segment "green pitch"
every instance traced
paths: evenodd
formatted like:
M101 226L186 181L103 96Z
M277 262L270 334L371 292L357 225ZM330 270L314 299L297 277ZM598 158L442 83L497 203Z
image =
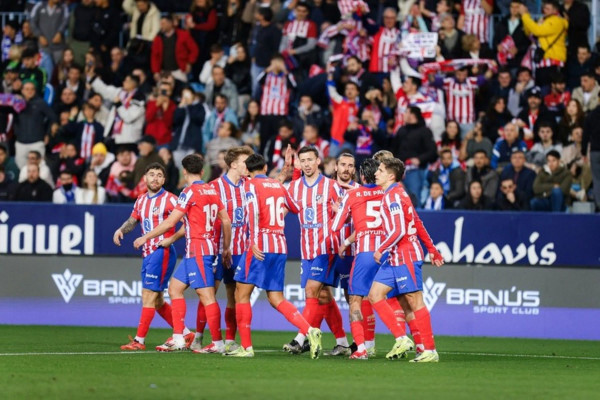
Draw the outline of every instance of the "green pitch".
M0 399L84 399L91 398L114 399L244 399L349 399L424 398L447 399L457 398L484 399L600 399L600 347L599 342L444 337L436 337L441 360L439 364L409 364L406 360L388 361L384 357L392 344L392 338L384 334L377 337L378 358L365 361L353 361L343 358L322 357L313 361L307 355L293 356L280 351L282 345L294 336L289 332L254 332L253 339L257 353L254 359L231 359L218 355L201 355L190 353L167 354L150 351L123 355L118 348L135 329L113 328L91 328L0 326L3 348L0 352ZM161 344L170 333L165 330L151 329L147 341L148 348ZM323 343L326 350L334 345L332 334L325 333Z

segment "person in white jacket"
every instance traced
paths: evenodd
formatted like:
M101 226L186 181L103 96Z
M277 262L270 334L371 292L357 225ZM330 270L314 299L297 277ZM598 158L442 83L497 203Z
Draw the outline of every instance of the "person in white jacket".
M88 79L93 90L101 95L105 101L112 101L112 105L110 109L108 118L105 127L105 137L109 137L113 139L116 144L127 144L136 143L142 136L145 119L145 98L144 94L137 90L139 86L140 82L137 76L130 74L124 79L122 87L117 87L105 84L100 78L96 76L93 68L88 74Z
M88 170L84 175L83 182L80 188L76 191L75 196L75 204L103 204L106 199L106 193L104 188L99 185L98 177L94 171L95 170Z

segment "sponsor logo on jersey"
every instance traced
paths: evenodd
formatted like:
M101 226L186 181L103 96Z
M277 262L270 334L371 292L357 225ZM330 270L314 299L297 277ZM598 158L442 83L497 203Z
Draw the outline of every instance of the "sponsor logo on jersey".
M238 222L243 220L244 214L243 208L241 207L237 207L234 211L234 221Z
M304 214L305 219L308 223L312 223L314 220L315 216L315 212L314 208L310 207L309 207L305 209Z
M144 230L145 233L149 232L153 229L151 227L151 223L150 219L146 218L145 218L143 222L143 226Z

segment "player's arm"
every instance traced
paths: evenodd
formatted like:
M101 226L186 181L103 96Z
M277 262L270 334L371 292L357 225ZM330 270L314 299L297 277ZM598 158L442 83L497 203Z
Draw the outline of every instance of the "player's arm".
M405 228L403 210L400 208L396 214L392 214L389 207L389 199L383 199L381 209L381 216L383 220L386 231L388 235L374 255L375 260L379 263L382 254L389 250L401 240L406 233Z
M173 235L172 236L161 241L158 245L162 247L168 247L175 242L185 236L185 227L183 224L178 231Z
M114 233L113 237L113 241L115 245L120 246L124 235L130 232L138 225L139 221L131 215Z
M355 231L342 243L340 243L340 245L338 249L338 254L342 259L344 256L344 254L347 248L347 247L351 246L351 244L355 242L356 231L355 233Z
M332 233L336 233L340 231L347 220L349 216L350 212L350 208L348 204L349 196L347 192L342 199L341 204L334 218L331 223L330 230L331 228Z
M444 264L444 259L435 246L421 219L415 209L414 214L415 227L417 231L417 235L419 238L424 243L427 250L430 254L430 258L433 265L439 267Z
M171 229L174 228L178 221L186 214L178 209L174 209L171 213L168 218L161 223L155 228L153 230L138 238L134 242L134 246L137 250L146 242L151 239L155 238L165 233Z
M288 190L282 187L285 199L285 205L286 209L295 214L298 214L300 211L300 207L297 202L293 199Z
M250 248L254 256L257 260L262 261L265 259L265 254L258 248L259 222L259 209L256 190L254 185L249 185L246 198L247 202L247 207L248 213L247 217L249 241L250 241Z
M284 160L285 160L284 165L280 172L276 178L283 185L287 180L287 179L291 177L293 172L293 165L294 151L289 143L285 151Z

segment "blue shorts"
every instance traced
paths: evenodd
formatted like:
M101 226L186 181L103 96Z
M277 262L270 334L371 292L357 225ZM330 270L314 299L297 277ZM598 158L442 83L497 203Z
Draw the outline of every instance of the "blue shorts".
M333 266L334 270L334 282L333 286L336 287L340 286L343 289L347 290L349 287L349 280L354 259L354 256L346 256L342 259L339 255L335 255L334 264Z
M422 273L421 269L422 265L422 261L418 261L414 263L412 268L407 265L396 266L392 266L386 263L381 266L374 279L374 281L381 283L392 288L392 291L395 296L419 291L423 291Z
M250 284L267 291L277 291L282 292L284 288L285 272L285 267L287 258L287 254L264 253L265 259L262 261L256 259L251 251L243 255L240 262L235 271L234 280L241 283Z
M234 283L234 276L236 267L240 264L242 255L236 255L232 256L232 264L229 269L224 267L222 260L222 255L217 255L217 263L216 268L214 272L214 279L217 281L223 281L224 284Z
M175 247L172 245L167 248L159 247L152 253L143 259L141 272L142 286L144 288L156 292L160 292L166 289L170 278L174 269L177 257Z
M200 256L188 258L184 258L172 277L195 289L199 289L209 287L214 287L215 282L214 275L214 269L216 265L216 256L212 255Z
M374 260L373 256L374 252L363 252L356 255L352 269L349 284L349 295L361 296L366 297L369 293L372 284L381 265ZM384 253L381 259L381 263L383 264L387 258L387 253Z
M335 277L333 265L333 255L323 254L325 255L320 255L313 259L309 260L301 260L301 288L305 288L308 279L320 282L328 286L334 286Z

